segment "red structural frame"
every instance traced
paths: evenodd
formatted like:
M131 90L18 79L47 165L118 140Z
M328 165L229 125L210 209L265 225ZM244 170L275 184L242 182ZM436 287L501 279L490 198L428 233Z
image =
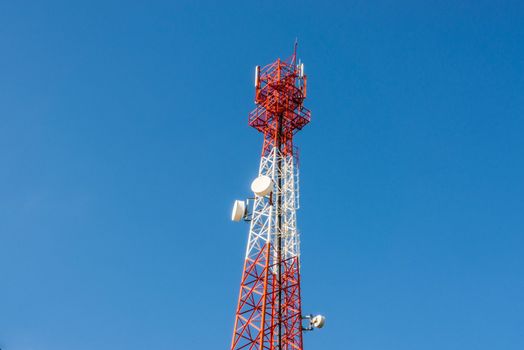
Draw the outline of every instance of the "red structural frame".
M251 349L286 350L303 350L299 257L283 259L278 246L268 243L255 254L250 254L245 260L237 306L231 350ZM292 155L297 156L293 146L293 136L311 120L311 112L302 105L306 95L307 77L303 75L296 61L296 51L289 60L278 60L260 69L257 79L255 101L258 107L249 114L249 125L264 134L262 157L266 156L274 148L279 149L282 156Z
M293 154L293 135L304 127L311 120L311 112L303 106L303 102L306 97L307 89L307 76L300 76L300 71L296 64L296 53L290 59L283 61L279 59L273 63L261 68L257 81L255 99L257 106L249 115L248 124L264 134L265 145L263 155L267 154L271 148L277 146L277 138L281 137L281 151L285 154Z

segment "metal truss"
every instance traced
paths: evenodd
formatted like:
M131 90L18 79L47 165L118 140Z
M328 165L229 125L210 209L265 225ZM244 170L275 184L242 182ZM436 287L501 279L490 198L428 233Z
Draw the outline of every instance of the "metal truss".
M256 100L259 106L249 115L249 124L264 134L264 140L258 175L272 178L273 189L270 195L262 197L256 196L252 205L250 227L236 313L231 350L251 349L264 350L302 350L302 323L300 285L300 241L296 223L296 211L299 205L298 184L298 157L292 142L294 134L310 121L310 112L302 106L305 95L305 84L306 78L303 74L303 68L296 65L296 54L288 61L279 60L257 71L257 81Z

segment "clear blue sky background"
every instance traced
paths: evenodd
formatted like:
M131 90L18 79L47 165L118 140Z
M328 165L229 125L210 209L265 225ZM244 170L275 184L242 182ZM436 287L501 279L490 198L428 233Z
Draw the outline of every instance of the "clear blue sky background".
M524 7L520 1L374 1L314 2L304 1L170 2L102 1L5 1L0 3L0 343L2 350L229 349L248 226L229 222L231 201L247 196L258 165L262 137L247 125L247 114L253 107L253 66L289 56L296 36L300 41L299 53L309 76L308 106L314 119L295 139L301 150L301 208L298 219L302 234L304 311L328 315L327 328L304 336L306 349L405 350L524 349Z

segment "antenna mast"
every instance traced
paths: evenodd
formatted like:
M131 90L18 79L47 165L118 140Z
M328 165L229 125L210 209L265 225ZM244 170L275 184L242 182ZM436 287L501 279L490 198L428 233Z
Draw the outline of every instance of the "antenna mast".
M261 68L257 66L255 70L255 102L257 106L249 115L248 124L264 135L258 176L250 187L255 194L251 211L245 201L236 201L231 218L235 221L245 220L250 222L250 227L233 333L231 350L249 349L290 350L303 350L302 331L323 327L325 320L323 316L302 315L300 288L300 243L296 223L296 211L298 207L298 153L293 144L293 136L310 121L311 112L302 105L306 95L307 78L302 64L297 64L297 42L295 42L293 56L286 60L278 60Z

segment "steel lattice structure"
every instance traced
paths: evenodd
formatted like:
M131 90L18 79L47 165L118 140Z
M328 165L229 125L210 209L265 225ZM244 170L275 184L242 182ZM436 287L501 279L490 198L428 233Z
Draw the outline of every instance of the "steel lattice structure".
M296 211L299 207L298 168L297 152L293 145L293 136L310 121L310 111L303 106L303 102L306 97L306 77L303 73L303 65L296 63L296 47L292 57L286 60L278 60L262 68L256 67L256 109L249 114L249 125L261 132L264 136L259 172L259 176L268 176L273 182L272 192L265 196L255 196L250 216L250 228L236 314L231 350L250 349L303 350L302 330L302 317L300 287L300 242L296 224Z

